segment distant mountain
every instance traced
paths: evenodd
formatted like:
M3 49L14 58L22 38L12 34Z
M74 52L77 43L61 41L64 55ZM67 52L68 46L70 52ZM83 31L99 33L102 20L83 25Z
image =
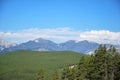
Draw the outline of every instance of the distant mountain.
M15 46L16 44L9 42L3 39L0 39L0 51L1 51L6 48L8 48L12 46Z
M5 52L17 50L29 50L42 51L48 51L57 50L58 48L57 44L49 40L41 39L43 38L39 38L32 41L29 41L25 43L19 44L19 45L8 48L5 49L1 52Z
M90 54L94 52L94 50L98 48L99 44L94 42L92 42L85 40L77 42L73 40L70 40L63 43L58 44L52 41L40 38L34 40L32 40L25 43L20 44L15 46L11 46L2 50L1 53L12 51L19 50L26 50L41 51L61 51L68 50L77 52L82 53L86 53ZM117 49L120 50L120 46L117 46ZM109 46L109 44L106 45Z
M87 53L90 51L92 51L98 48L99 44L94 42L90 42L86 40L82 41L76 42L72 40L68 41L64 43L61 43L60 45L62 48L62 50L71 50L76 52Z
M77 42L73 41L75 40L70 40L66 42L58 44L49 40L43 39L41 38L36 39L31 41L27 41L29 42L24 43L14 46L9 47L2 50L4 51L1 52L6 52L18 50L27 50L42 51L58 51L69 50L77 52L86 53L92 50L94 50L100 45L98 43L90 42L86 40Z
M117 45L115 46L117 51L120 53L120 45Z

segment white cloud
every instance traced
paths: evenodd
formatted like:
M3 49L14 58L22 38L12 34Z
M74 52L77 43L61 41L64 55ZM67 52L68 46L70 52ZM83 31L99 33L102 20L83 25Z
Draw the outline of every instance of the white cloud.
M76 31L69 28L56 28L48 29L50 28L44 29L35 28L31 29L28 29L19 31L9 32L0 32L0 37L8 40L14 42L18 43L25 42L30 40L34 40L34 39L42 37L40 38L44 38L47 39L60 43L58 42L63 42L69 40L76 40L78 41L83 40L87 40L101 43L105 43L120 44L120 32L113 32L106 30L95 30L80 32L82 31Z
M115 44L120 44L120 32L111 32L107 30L98 30L100 31L95 30L91 30L91 31L84 32L80 34L80 39L83 40L88 40L101 43L109 43L112 44L110 43Z

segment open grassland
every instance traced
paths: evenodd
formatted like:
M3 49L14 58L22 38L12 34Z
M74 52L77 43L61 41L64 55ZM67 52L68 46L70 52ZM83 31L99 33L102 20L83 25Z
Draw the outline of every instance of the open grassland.
M52 76L52 72L57 69L59 69L59 70L63 67L70 64L74 64L78 63L80 58L83 54L78 53L69 51L44 51L40 52L36 51L13 51L15 52L10 52L5 54L1 54L0 57L0 80L36 80L37 73L38 73L40 69L43 69L45 71L45 75L48 75L46 76L50 77Z

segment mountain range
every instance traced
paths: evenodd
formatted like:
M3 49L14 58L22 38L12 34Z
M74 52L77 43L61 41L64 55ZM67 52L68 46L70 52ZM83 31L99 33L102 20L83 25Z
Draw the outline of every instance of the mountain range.
M75 42L77 41L71 40L67 41L63 43L60 43L58 44L52 41L41 38L37 38L39 39L32 40L24 43L18 44L14 44L7 41L1 39L0 42L0 53L4 53L6 52L18 50L26 50L41 51L61 51L68 50L77 52L82 53L89 53L87 54L94 52L94 50L98 48L99 44L98 43L92 42L86 40ZM116 46L118 50L120 50L120 46Z

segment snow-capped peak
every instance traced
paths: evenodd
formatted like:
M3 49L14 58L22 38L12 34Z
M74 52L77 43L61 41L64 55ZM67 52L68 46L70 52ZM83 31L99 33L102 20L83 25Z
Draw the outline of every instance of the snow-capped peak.
M40 41L37 40L34 40L36 43Z

